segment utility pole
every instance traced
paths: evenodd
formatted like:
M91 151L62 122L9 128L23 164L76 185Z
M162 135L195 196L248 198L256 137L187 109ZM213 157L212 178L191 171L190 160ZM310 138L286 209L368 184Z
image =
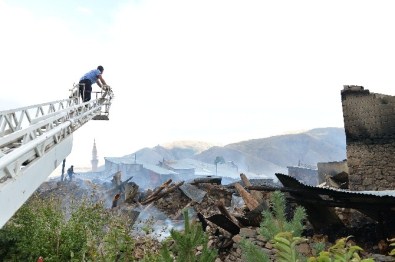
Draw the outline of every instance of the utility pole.
M64 179L64 175L65 163L66 159L64 159L62 165L62 166L61 180L63 183Z

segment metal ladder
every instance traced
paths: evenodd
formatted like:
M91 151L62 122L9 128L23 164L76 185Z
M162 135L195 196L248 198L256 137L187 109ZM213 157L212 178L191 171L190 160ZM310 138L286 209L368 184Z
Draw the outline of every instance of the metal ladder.
M0 229L19 208L71 152L73 139L72 133L92 119L101 120L108 120L111 101L114 96L110 87L106 87L106 91L96 94L96 99L82 103L75 90L79 86L75 84L68 99L61 100L14 109L4 111L0 111Z

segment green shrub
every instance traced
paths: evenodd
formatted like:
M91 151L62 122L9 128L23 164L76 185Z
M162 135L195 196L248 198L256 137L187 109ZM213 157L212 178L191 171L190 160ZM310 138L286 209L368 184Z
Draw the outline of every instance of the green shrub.
M286 218L286 204L284 194L279 191L274 191L271 195L269 209L262 212L262 221L260 225L259 233L268 240L276 244L276 236L281 237L285 237L280 234L290 234L297 237L291 241L296 241L301 235L304 227L303 223L307 216L304 207L296 207L293 218L288 222ZM267 256L260 247L258 247L244 238L241 243L241 248L243 252L243 256L246 261L269 261ZM289 233L280 233L282 232L291 232Z
M131 231L130 222L124 217L113 214L100 203L94 203L87 201L83 201L70 207L68 220L65 212L61 207L61 200L53 198L44 200L34 195L15 214L0 231L0 261L36 261L39 256L43 257L45 262L58 261L113 261L114 256L121 257L126 261L132 261L131 256L133 245L130 235Z
M13 258L22 261L35 261L40 256L46 255L47 261L55 261L58 256L61 239L61 233L64 227L64 216L60 209L60 202L55 199L50 199L45 202L37 197L23 205L14 216L0 231L0 236L8 236L11 241L1 243L1 259L6 260ZM9 252L3 252L7 250Z
M249 262L266 262L270 261L268 255L259 247L254 244L250 241L244 239L240 242L240 246L243 252L242 254L244 261Z
M303 242L307 241L308 240L300 237L294 237L292 232L281 232L275 235L274 238L274 246L276 249L276 257L278 262L298 262L302 260L303 258L296 250L296 245Z
M318 254L326 249L325 248L326 245L324 241L320 241L312 244L314 252L316 252L313 254Z
M262 212L263 219L260 225L260 234L265 237L269 240L273 240L274 236L281 232L293 232L293 236L300 237L303 231L304 227L303 223L307 216L304 208L300 206L296 207L293 217L290 221L287 221L285 210L286 210L286 202L285 197L283 193L279 191L275 191L271 194L270 203L270 208Z
M391 238L393 239L388 239L388 242L390 242L390 246L392 247L395 246L395 238ZM394 256L395 256L395 248L393 248L389 253L389 255Z
M194 223L189 222L188 210L186 208L184 211L184 231L180 232L173 229L170 231L171 237L174 241L174 247L173 245L170 251L166 244L163 245L161 252L161 257L159 261L170 262L174 261L173 256L179 262L210 262L215 260L217 256L216 251L212 249L208 248L208 239L207 235L203 231L201 225ZM197 256L195 255L197 246L202 246L201 254Z
M106 254L106 259L110 261L123 261L125 262L134 261L133 253L134 247L134 242L130 234L130 220L126 217L122 223L118 220L111 219L108 226L108 229L103 239L105 244L103 247L104 254Z
M297 207L291 220L287 221L285 212L286 204L284 194L278 191L272 193L270 201L270 209L262 212L263 219L260 225L259 233L267 239L272 242L276 251L276 261L281 262L294 262L305 261L306 258L302 257L296 250L297 245L308 240L301 237L304 228L303 223L307 216L304 207ZM306 261L311 262L373 262L374 260L370 258L365 259L361 259L359 252L363 250L358 245L350 246L346 244L350 237L342 238L336 241L335 245L328 248L328 251L322 251L325 247L325 243L321 242L314 245L319 253L319 257L311 257ZM263 262L270 261L264 253L261 248L256 246L245 238L240 245L243 252L243 256L247 262L253 262L258 261ZM391 254L395 254L394 249Z
M350 245L352 246L347 245L347 241L351 236L339 239L338 239L334 245L328 248L328 251L324 251L320 252L318 257L312 257L308 259L308 262L346 262L350 261L355 262L374 262L372 258L363 259L359 256L359 252L364 250L362 248L356 245Z

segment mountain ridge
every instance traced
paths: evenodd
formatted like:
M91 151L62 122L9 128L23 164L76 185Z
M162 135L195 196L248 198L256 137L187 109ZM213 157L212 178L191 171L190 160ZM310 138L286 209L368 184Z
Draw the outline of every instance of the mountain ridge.
M346 140L344 128L330 127L324 128L317 128L298 133L289 134L285 134L263 138L247 140L229 144L222 146L211 146L209 143L196 141L176 141L163 146L159 145L152 148L143 148L126 157L137 157L139 161L156 164L160 161L167 160L173 160L192 159L211 164L214 164L216 157L221 157L227 162L231 162L238 167L239 172L249 172L260 174L271 175L275 173L287 173L287 166L296 166L302 163L311 166L315 166L320 162L328 162L341 161L346 159Z

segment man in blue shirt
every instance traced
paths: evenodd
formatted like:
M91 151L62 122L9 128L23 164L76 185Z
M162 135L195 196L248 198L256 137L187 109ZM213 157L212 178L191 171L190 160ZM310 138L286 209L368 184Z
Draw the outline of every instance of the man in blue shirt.
M72 181L73 175L75 174L73 169L73 165L71 165L69 169L67 171L69 177L69 181Z
M79 82L79 94L81 95L83 102L91 101L92 84L97 84L101 89L105 85L107 85L105 81L102 77L102 76L104 69L101 65L97 67L97 69L92 70L87 73L82 77L81 78Z

